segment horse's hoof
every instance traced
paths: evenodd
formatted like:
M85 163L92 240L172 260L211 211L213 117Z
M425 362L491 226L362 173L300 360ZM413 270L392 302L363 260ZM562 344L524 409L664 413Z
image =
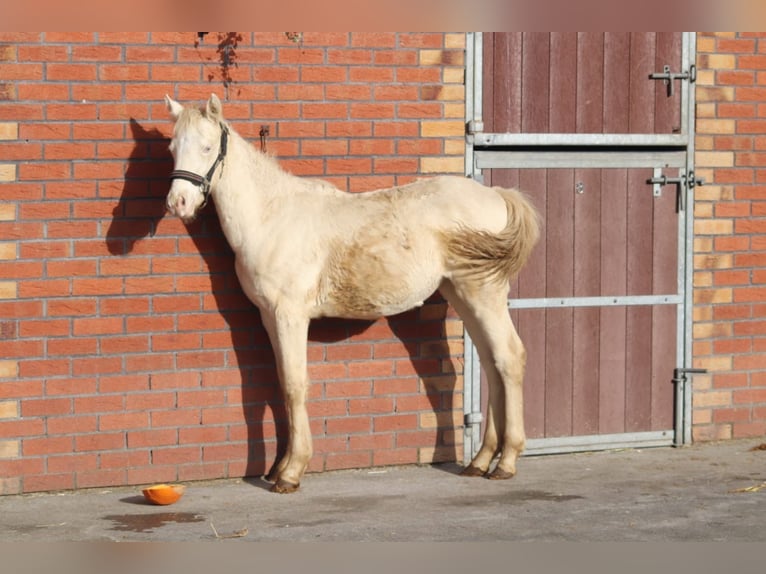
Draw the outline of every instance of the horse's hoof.
M467 477L480 477L484 475L484 471L480 470L479 468L472 465L469 465L460 472L460 476Z
M264 480L270 483L274 483L278 481L279 473L277 472L271 472L264 476Z
M486 477L491 480L505 480L513 478L515 476L515 472L506 471L500 468L496 468L491 472L486 474Z
M298 490L300 485L288 482L282 479L278 479L273 485L270 490L273 492L283 494L287 494L296 492Z

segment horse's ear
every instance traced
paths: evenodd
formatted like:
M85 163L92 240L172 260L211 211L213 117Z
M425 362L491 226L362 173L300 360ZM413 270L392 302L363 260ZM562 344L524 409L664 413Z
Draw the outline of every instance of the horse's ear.
M210 97L207 103L206 108L206 113L211 119L222 120L223 118L222 108L222 104L220 100L217 95L213 93Z
M167 109L173 119L176 121L183 110L183 106L179 103L171 98L166 94L165 97L165 101Z

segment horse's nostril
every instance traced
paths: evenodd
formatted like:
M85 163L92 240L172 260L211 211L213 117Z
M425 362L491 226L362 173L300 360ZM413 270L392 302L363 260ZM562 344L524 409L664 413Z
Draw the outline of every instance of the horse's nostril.
M179 204L181 207L185 207L186 205L186 201L184 196L181 196L179 199Z

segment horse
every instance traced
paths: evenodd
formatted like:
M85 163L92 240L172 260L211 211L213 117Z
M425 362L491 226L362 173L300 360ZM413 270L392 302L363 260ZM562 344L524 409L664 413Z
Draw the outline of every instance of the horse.
M456 311L475 344L488 381L488 409L482 447L460 474L506 480L516 475L516 461L525 444L522 384L527 354L511 320L507 305L509 280L522 268L539 237L539 216L529 200L519 190L485 186L467 177L437 176L394 187L361 193L348 193L323 180L296 176L285 171L275 159L252 146L224 118L221 100L214 93L202 107L185 107L166 95L165 104L174 124L170 150L175 162L165 208L185 223L192 222L211 196L225 237L235 255L235 271L245 295L257 306L272 347L288 420L287 449L266 477L274 493L296 492L313 452L307 407L307 339L310 320L322 317L373 319L400 313L419 306L438 290Z

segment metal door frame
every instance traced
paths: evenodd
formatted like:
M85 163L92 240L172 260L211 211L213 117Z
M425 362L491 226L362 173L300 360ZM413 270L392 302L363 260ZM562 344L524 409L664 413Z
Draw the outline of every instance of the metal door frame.
M509 309L651 305L675 305L677 310L676 373L669 373L668 383L675 383L674 428L658 431L528 439L525 454L559 453L617 448L680 445L691 443L691 386L683 371L691 366L693 244L694 122L695 86L693 80L681 82L681 134L517 134L484 132L482 109L483 34L468 32L466 46L466 128L465 175L482 182L482 169L504 168L678 168L680 178L690 181L690 185L680 184L679 192L682 208L678 216L678 286L675 294L615 297L583 297L509 300ZM481 373L478 354L469 336L465 331L464 408L464 459L467 464L480 447L481 401ZM696 33L686 31L682 36L682 65L693 77L696 49Z

